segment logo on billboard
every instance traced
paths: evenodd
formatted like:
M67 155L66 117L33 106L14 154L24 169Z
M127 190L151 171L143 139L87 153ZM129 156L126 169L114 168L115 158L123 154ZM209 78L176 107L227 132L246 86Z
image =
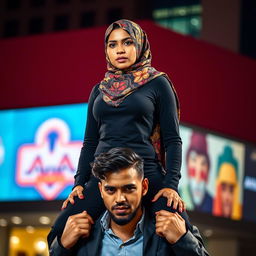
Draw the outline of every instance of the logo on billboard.
M33 144L27 144L23 145L18 149L17 172L17 182L20 186L27 187L32 187L36 188L43 198L47 200L54 200L65 187L74 183L74 176L82 143L81 141L70 141L70 130L67 124L63 120L56 118L51 118L40 125L35 135L35 140Z

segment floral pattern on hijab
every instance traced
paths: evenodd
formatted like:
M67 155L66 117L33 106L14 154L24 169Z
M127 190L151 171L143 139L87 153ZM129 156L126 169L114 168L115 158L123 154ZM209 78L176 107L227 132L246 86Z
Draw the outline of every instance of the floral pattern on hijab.
M121 19L111 24L107 29L105 33L105 49L107 65L107 71L104 78L100 83L99 88L103 96L103 100L108 104L117 107L122 103L125 98L139 88L155 78L163 75L168 79L175 95L178 115L178 119L180 115L178 98L175 90L167 74L158 71L151 66L151 59L152 59L149 42L146 34L139 25L129 20ZM107 50L106 52L108 38L111 32L118 28L122 28L130 35L135 45L136 51L136 62L127 69L121 70L112 65L107 55ZM152 134L151 139L152 143L156 151L164 166L165 159L163 145L160 134L160 125L158 124Z

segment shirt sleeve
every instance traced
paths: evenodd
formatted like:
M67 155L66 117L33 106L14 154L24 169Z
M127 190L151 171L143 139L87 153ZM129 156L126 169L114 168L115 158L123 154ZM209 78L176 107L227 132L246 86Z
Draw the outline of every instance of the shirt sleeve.
M173 90L169 82L166 78L162 76L159 80L159 84L156 85L158 89L158 94L157 105L161 131L162 140L166 154L166 174L163 182L165 187L171 188L177 191L178 187L179 180L181 177L180 171L181 167L182 149L182 143L179 132L179 123L177 111L177 107L175 95Z
M171 245L175 253L175 255L180 256L192 255L203 256L209 256L209 255L204 246L202 238L197 227L196 226L192 226L192 231L188 230L185 235L180 238L175 244Z
M67 249L62 246L61 242L59 236L57 239L56 237L52 244L49 250L49 255L52 256L72 256L74 252L72 249Z
M83 144L81 150L78 165L77 171L74 177L75 179L75 186L79 185L84 186L85 183L89 180L91 173L91 168L90 163L94 161L94 156L99 140L99 134L97 122L94 117L93 114L93 105L95 100L99 93L98 89L98 85L96 85L93 89L90 95L88 104L87 117L86 126Z

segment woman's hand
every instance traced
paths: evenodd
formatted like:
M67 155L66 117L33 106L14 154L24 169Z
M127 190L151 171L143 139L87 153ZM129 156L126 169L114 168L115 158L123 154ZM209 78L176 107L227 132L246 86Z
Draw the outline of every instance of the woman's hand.
M77 196L81 199L84 199L84 197L83 193L82 193L84 189L83 186L79 185L75 186L77 187L74 187L72 191L69 195L67 199L63 202L62 207L61 209L65 209L70 201L71 204L75 204L74 197Z
M178 193L174 190L170 188L163 188L155 195L152 201L153 202L157 201L161 196L162 196L167 198L167 206L171 206L173 203L173 209L178 209L180 213L181 212L185 211L186 207L184 202L180 197Z

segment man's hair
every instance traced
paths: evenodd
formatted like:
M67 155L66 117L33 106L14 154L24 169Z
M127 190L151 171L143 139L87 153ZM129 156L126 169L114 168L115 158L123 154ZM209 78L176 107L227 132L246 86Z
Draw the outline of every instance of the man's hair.
M91 165L92 167L92 172L95 177L98 178L102 180L106 179L106 175L110 173L118 172L124 169L130 168L134 168L137 172L138 176L142 178L144 177L143 163L143 159L137 154L132 150L129 148L114 148L109 150L109 151L105 153L101 153L98 157L96 157L94 161Z

